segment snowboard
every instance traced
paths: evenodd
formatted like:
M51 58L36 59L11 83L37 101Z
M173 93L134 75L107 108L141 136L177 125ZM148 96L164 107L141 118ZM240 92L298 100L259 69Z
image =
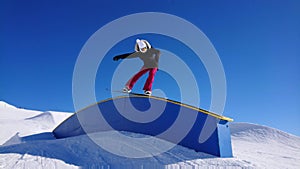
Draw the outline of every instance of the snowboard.
M131 93L124 92L120 90L116 90L111 92L115 92L119 93L128 94L130 97L130 95L135 96L133 95L138 96L144 96L151 97L151 95L141 94L143 93L130 92Z

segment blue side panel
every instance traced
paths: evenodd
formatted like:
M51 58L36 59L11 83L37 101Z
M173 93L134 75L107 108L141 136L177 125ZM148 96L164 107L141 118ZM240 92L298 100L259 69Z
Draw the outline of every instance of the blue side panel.
M122 105L127 102L128 103L136 103L132 105L139 111L144 111L149 110L144 107L148 107L147 101L149 104L148 98L142 98L134 97L129 99L131 100L126 99L122 99L113 101L109 101L99 105L99 109L101 110L102 114L111 127L112 127L116 130L123 130L140 133L151 135L157 135L163 132L170 127L175 120L178 115L178 111L180 107L173 104L167 103L166 107L160 117L148 123L138 123L127 119L124 115L133 113L125 107L121 110L122 114L118 110L115 105ZM151 103L155 105L161 104L162 101L158 100L152 100ZM160 111L162 110L156 109L153 105L152 111Z
M58 126L53 132L56 138L62 138L80 135L88 133L111 130L126 131L145 134L155 136L168 141L196 150L196 151L208 153L220 157L231 157L232 155L230 137L230 132L227 124L228 122L223 120L221 121L215 117L200 112L196 109L194 109L161 99L156 99L144 97L123 97L109 100L93 105L75 114ZM166 134L165 130L170 130L174 125L178 127ZM208 135L208 137L201 141L198 138ZM184 132L184 137L178 140L178 136L182 134ZM152 117L154 113L158 113L154 118ZM211 128L211 131L206 130ZM136 120L129 119L131 118Z
M206 114L198 113L198 116L193 128L192 129L187 136L180 144L184 146L195 150L199 152L204 152L210 154L217 155L215 156L220 156L220 150L218 146L218 140L216 124L214 123L206 123L207 118L212 118ZM206 125L206 127L212 129L211 133L209 133L210 136L202 143L199 142L200 133L202 132L206 132L208 131L203 131L204 125ZM212 119L215 120L215 118Z

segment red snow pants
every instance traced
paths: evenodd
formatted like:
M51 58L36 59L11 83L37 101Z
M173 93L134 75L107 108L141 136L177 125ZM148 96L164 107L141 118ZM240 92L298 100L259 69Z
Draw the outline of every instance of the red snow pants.
M148 68L142 67L142 69L137 73L126 83L126 87L129 87L127 88L132 89L134 85L141 76L148 72L149 72L148 78L147 79L144 85L144 86L143 90L148 91L152 91L152 86L154 79L154 77L157 71L157 68Z

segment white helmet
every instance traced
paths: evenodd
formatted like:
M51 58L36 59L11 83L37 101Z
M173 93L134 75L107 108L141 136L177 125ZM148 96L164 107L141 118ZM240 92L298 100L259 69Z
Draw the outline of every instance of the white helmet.
M141 50L140 49L147 47L147 49L150 49L151 47L150 43L146 40L144 40L136 39L135 51L137 52Z

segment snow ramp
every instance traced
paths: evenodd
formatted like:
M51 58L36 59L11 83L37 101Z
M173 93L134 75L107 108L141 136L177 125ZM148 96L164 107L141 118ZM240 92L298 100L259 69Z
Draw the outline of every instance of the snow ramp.
M63 138L75 136L97 132L114 130L121 131L125 131L144 134L154 136L188 148L214 155L220 157L232 157L232 151L229 124L228 124L232 119L198 108L185 104L167 99L158 97L141 95L127 95L125 96L120 96L104 100L81 110L71 116L54 129L53 133L56 138Z

